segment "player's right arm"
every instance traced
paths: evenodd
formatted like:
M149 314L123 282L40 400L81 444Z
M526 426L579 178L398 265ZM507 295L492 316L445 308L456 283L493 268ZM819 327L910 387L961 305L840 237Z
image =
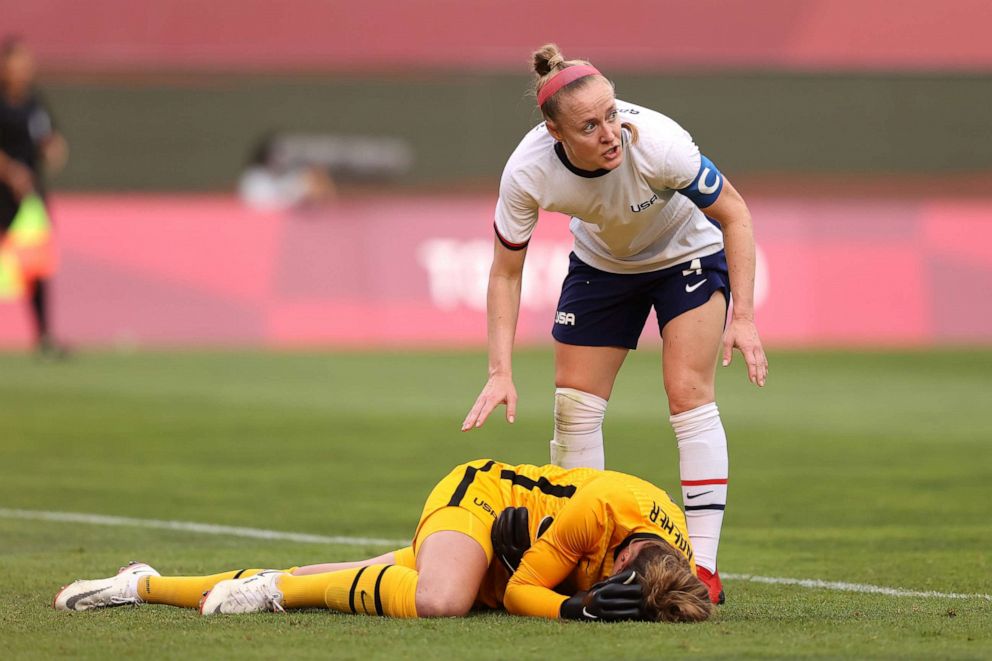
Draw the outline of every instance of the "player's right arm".
M489 277L487 293L487 322L489 363L487 383L463 422L461 430L466 431L481 426L496 407L504 403L507 408L506 415L508 422L514 423L517 395L512 376L512 352L520 305L522 277L528 242L538 217L538 205L527 192L521 172L512 170L509 166L501 181L500 196L496 209L494 255Z
M487 318L489 363L487 383L463 422L462 431L467 431L475 427L480 427L495 408L504 403L507 408L506 415L508 422L514 423L517 395L512 376L512 351L519 310L523 266L526 254L526 248L516 251L505 248L497 237L495 242L493 263L490 272L487 297Z

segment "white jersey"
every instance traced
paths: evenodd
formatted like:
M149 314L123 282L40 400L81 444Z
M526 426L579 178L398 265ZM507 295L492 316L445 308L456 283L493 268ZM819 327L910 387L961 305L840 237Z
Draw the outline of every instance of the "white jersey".
M627 129L622 130L624 159L616 170L583 171L572 165L543 123L528 132L509 159L503 173L495 216L495 228L504 244L521 248L529 241L541 209L569 214L575 254L584 262L603 271L618 273L641 273L659 270L699 257L714 254L723 248L723 234L691 200L677 191L688 187L699 174L702 158L690 135L670 118L652 110L617 100L617 107L623 122L636 126L638 136L635 142Z

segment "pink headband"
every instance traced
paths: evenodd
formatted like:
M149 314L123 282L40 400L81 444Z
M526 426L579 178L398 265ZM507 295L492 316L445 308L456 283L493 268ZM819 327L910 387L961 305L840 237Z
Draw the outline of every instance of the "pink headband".
M594 75L602 75L596 68L590 65L576 65L561 70L549 79L540 90L537 97L538 107L543 106L545 102L565 86L583 77Z

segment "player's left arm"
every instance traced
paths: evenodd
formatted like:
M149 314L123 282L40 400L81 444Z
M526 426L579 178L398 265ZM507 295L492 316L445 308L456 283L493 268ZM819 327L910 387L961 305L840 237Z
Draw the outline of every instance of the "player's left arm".
M722 363L725 367L730 364L734 346L740 350L746 362L750 381L759 387L765 385L768 368L768 362L755 323L754 300L755 265L755 241L751 214L743 198L730 181L716 171L716 176L722 177L722 189L713 203L703 209L705 214L720 224L724 235L724 241L733 296L732 316L724 335Z
M579 561L588 550L594 548L602 534L603 528L599 519L602 507L598 499L580 491L559 513L550 529L535 542L523 555L519 566L511 576L504 595L504 607L512 614L549 618L553 619L561 616L561 608L567 597L554 591L554 587L562 583L576 567Z
M645 149L649 152L647 178L651 185L675 190L690 200L710 218L719 224L723 230L733 301L732 317L723 337L723 366L729 365L735 345L741 351L747 363L749 379L758 386L763 386L767 375L767 362L755 324L754 315L755 245L751 215L742 197L711 160L702 154L689 133L676 125L658 133L665 138L651 142L645 138ZM647 139L651 134L645 130L644 135Z
M615 482L602 478L587 485L562 508L550 529L525 552L520 565L509 581L504 597L504 607L512 614L589 621L606 621L642 619L642 587L633 571L625 572L595 584L586 592L579 592L567 597L551 589L561 584L582 560L600 562L604 537L611 534L607 530L607 521L619 526L620 513L638 509L636 500L629 490L618 489Z

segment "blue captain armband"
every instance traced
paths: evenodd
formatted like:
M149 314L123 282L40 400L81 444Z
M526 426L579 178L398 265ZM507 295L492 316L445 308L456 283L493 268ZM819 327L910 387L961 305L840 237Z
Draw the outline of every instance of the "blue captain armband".
M724 177L713 163L704 155L700 154L701 161L698 173L689 186L678 191L689 198L701 209L708 207L716 201L722 190L724 183Z

